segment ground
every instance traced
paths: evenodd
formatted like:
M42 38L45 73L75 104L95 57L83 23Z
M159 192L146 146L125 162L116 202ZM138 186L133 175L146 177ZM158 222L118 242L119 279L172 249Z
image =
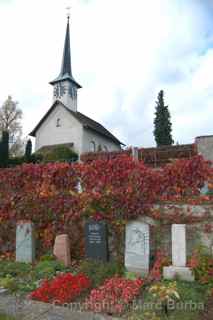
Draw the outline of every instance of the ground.
M44 313L48 312L48 319L59 319L60 317L64 319L80 319L88 320L86 313L73 312L66 307L55 308L51 303L36 302L33 302L32 299L28 300L26 310L23 309L23 301L32 292L41 287L42 279L48 278L50 282L61 275L66 275L69 273L76 275L82 273L91 279L91 286L76 298L69 301L79 302L83 305L85 301L90 295L92 289L99 290L104 284L107 279L115 280L118 274L120 279L134 281L137 277L135 274L126 272L122 266L115 263L103 263L85 260L74 266L67 268L50 256L44 256L41 261L34 265L19 263L12 261L0 261L0 287L7 287L9 290L9 296L1 296L0 301L0 310L2 314L7 313L13 315L19 316L23 313L33 316L39 316ZM138 295L133 297L129 304L124 301L119 295L114 297L119 301L123 301L124 305L129 306L128 309L124 309L120 315L116 312L112 315L121 319L136 320L213 320L213 307L212 284L208 282L204 284L197 281L191 283L178 280L175 281L155 280L148 281L144 279ZM150 291L150 287L155 286L157 284L166 288L173 284L179 296L176 302L176 308L170 309L167 316L164 310L155 309L155 305L162 301L156 299ZM18 314L16 308L14 311L15 299L15 295L19 295L21 303ZM115 295L118 289L112 286L112 291L108 291L104 298L108 299L107 293ZM145 316L144 305L152 305L151 309L148 308L149 316ZM105 311L102 311L95 319L108 319L103 317ZM199 311L203 308L199 307L194 311L193 306L195 305L202 305L205 311ZM13 320L2 315L0 315L0 320ZM186 309L179 307L180 303L187 305ZM127 293L131 289L128 284ZM150 314L155 311L155 317ZM122 290L126 291L126 284ZM192 302L192 310L190 308L190 302ZM135 306L141 306L137 310ZM20 319L25 319L22 315ZM135 301L133 305L131 301ZM15 320L19 320L18 316Z
M199 315L198 320L212 320L213 318L213 298L210 298L207 303L207 305L204 312L203 312Z

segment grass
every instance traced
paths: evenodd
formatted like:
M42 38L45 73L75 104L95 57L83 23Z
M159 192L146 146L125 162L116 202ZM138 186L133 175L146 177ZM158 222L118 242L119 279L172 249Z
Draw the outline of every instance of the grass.
M0 320L15 320L15 318L7 316L7 315L0 314Z

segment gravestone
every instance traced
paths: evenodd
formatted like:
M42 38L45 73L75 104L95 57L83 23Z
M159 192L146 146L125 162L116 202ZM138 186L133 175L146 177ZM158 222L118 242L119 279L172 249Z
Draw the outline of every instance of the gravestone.
M185 225L183 224L173 224L172 227L172 263L174 266L181 267L185 267L186 265L186 238Z
M61 262L67 267L71 265L70 247L70 243L69 238L67 234L64 234L56 236L54 246L53 253L57 259Z
M147 275L149 271L150 255L150 229L149 224L138 221L134 221L126 224L126 230L125 253L125 266L128 271L138 273L142 275Z
M107 227L106 223L102 221L98 221L90 220L85 225L85 243L86 257L90 259L100 260L105 262L108 261L108 240Z
M35 259L35 244L34 235L33 224L30 222L27 222L21 221L17 223L16 232L16 261L21 262L29 263L33 263Z
M174 279L177 277L181 279L181 280L190 281L194 281L194 277L192 272L190 268L186 267L186 225L184 224L173 224L172 227L172 266L166 267L163 268L163 274L165 279Z

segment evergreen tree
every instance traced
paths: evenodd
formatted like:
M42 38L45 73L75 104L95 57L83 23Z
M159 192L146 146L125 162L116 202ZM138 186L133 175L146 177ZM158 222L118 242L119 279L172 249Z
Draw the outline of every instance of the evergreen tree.
M158 95L158 98L156 102L156 107L154 123L154 135L157 146L170 145L172 145L174 142L172 138L172 125L170 119L171 118L170 113L167 106L164 103L164 92L165 91L161 90Z
M32 143L30 138L27 142L25 150L25 157L28 163L29 160L30 162L32 151Z
M0 145L0 167L6 167L8 163L9 157L9 135L8 131L3 131L2 134L2 139Z

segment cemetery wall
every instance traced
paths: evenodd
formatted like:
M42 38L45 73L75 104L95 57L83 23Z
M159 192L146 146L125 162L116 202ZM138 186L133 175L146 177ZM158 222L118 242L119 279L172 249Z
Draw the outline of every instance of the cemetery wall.
M178 204L166 204L162 205L156 205L153 207L153 211L156 210L161 213L161 220L156 220L152 218L148 217L144 217L138 218L138 221L149 224L150 226L150 256L151 260L157 250L161 250L166 252L170 257L172 253L172 249L171 226L176 221L170 221L172 215L173 219L176 213L177 219L181 216L190 217L193 223L186 223L186 237L187 255L189 256L193 253L194 248L200 245L204 245L209 251L209 253L213 253L213 205L200 205ZM109 250L111 259L117 256L116 255L115 245L117 240L116 239L117 235L111 231L109 238ZM125 232L122 238L122 243L120 243L120 252L125 252ZM201 222L203 216L206 216L206 219Z
M163 205L155 205L153 209L159 211L161 216L161 220L149 219L149 223L154 229L152 237L151 248L154 251L156 247L161 249L171 255L171 248L172 244L171 235L171 224L176 222L173 220L170 224L170 217L172 216L174 220L176 214L178 222L179 217L190 217L191 223L186 223L187 250L187 254L190 255L195 247L201 244L207 247L211 252L213 247L213 205L201 205L179 204L165 204ZM140 221L146 221L144 218ZM206 218L203 220L204 215Z

